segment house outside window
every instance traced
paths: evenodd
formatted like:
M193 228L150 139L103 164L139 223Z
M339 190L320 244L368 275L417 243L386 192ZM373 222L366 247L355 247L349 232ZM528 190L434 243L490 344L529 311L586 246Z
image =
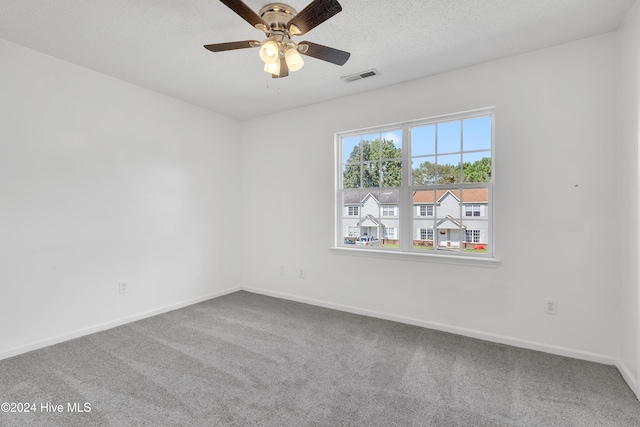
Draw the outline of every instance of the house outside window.
M369 235L381 239L391 239L390 234L394 234L394 245L386 245L384 241L374 249L435 255L455 252L461 255L493 257L491 192L494 174L493 155L493 108L408 122L397 125L337 134L335 139L338 146L337 209L343 212L345 207L359 207L358 215L351 215L355 210L346 209L346 215L338 215L336 230L348 230L349 226L358 228L360 235ZM339 231L335 242L347 249L361 249L340 244L345 236Z
M386 238L389 239L397 239L397 237L396 228L386 228Z
M348 206L348 211L347 215L350 216L358 216L359 214L359 207L357 206Z

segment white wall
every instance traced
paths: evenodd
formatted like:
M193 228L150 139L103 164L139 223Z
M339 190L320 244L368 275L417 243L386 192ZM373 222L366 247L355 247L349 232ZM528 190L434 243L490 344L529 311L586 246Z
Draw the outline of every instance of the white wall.
M269 294L389 317L496 340L594 360L613 362L617 356L618 267L615 249L620 231L611 226L616 218L616 70L617 34L613 33L453 72L245 122L242 137L242 160L250 167L243 172L243 206L244 258L243 286ZM497 256L503 261L497 268L491 268L337 255L331 251L334 228L334 133L343 131L469 110L495 105L496 122L495 231ZM559 316L543 314L544 298L558 299ZM273 125L288 123L287 132L272 132ZM269 206L256 217L254 206ZM305 269L305 279L297 278L299 268Z
M238 239L239 184L234 184L240 134L238 122L13 44L0 40L0 323L0 358L121 321L183 302L193 301L239 286ZM117 283L125 280L130 286L129 294L118 296Z
M640 307L638 285L638 265L640 265L638 257L638 172L639 114L640 88L640 2L636 2L623 23L619 32L620 41L619 84L619 126L618 181L618 200L619 228L625 231L620 242L620 278L621 288L619 312L620 322L619 355L623 374L636 388L636 393L640 396L637 386L640 352L639 324L638 311Z

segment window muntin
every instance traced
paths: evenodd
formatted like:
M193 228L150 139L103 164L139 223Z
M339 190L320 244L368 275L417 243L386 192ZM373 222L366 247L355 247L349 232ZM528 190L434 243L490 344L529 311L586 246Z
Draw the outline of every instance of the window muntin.
M472 112L410 122L390 128L337 135L341 164L338 190L343 195L358 189L362 200L370 192L370 200L376 199L378 211L366 214L363 202L360 214L361 225L360 234L372 235L384 239L391 239L389 230L394 229L397 244L387 247L383 244L375 249L387 249L408 252L432 249L431 253L472 252L492 256L491 188L493 176L493 110L485 109ZM395 197L391 203L382 193L391 189Z

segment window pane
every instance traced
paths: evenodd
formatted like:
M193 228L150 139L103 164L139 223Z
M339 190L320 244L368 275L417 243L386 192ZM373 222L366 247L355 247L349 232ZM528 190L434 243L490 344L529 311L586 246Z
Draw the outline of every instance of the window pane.
M463 155L463 168L464 182L491 182L491 151L481 151L483 152L465 153Z
M491 150L491 144L492 135L491 128L491 116L483 117L463 120L463 151L480 150Z
M466 252L472 252L485 253L489 251L488 238L488 221L484 220L475 220L467 219L464 221L465 231L465 238L463 244L463 250Z
M360 191L343 191L342 196L342 234L340 237L342 244L348 245L355 244L355 240L359 233L359 229L358 224L360 220L360 207L362 196Z
M460 154L455 154L453 155L437 156L437 167L436 174L438 184L456 183L460 183Z
M437 153L452 153L461 151L461 121L449 122L441 123L437 125Z
M435 138L436 125L430 125L426 126L415 127L411 129L411 156L429 155L433 155L436 153Z
M412 159L412 185L426 185L435 183L436 176L435 157L431 156L432 157L424 157L416 158Z
M362 183L362 187L366 188L370 188L374 187L376 188L380 186L380 162L370 162L363 164Z
M416 250L434 250L434 222L432 218L431 220L427 221L422 221L421 223L414 226L415 234L414 232L413 249Z
M342 158L343 163L351 163L360 161L360 146L359 148L360 141L360 136L355 137L343 138L342 143L342 147L343 153Z
M436 191L434 190L418 190L413 193L413 216L416 217L433 216L434 212L433 207L437 200Z
M381 167L381 176L382 180L381 185L383 187L397 187L401 186L402 178L402 162L398 160L394 161L386 161L382 162Z
M464 233L460 219L449 215L436 219L435 245L438 250L453 250L457 251L461 249L461 243L464 237Z
M361 169L362 165L359 163L351 164L343 165L343 188L347 189L352 188L360 188L362 184L361 183Z
M382 159L400 159L402 156L402 130L395 130L386 132L381 135L382 145Z
M362 150L362 161L379 160L381 155L380 148L380 134L370 134L368 135L363 135L361 144Z

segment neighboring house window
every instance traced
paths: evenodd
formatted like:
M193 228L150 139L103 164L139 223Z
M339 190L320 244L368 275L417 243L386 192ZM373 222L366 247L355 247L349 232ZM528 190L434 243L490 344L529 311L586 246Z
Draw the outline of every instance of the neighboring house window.
M347 228L347 232L348 236L346 237L357 237L358 235L358 227L356 226L348 226Z
M419 216L433 216L433 205L420 205L419 208Z
M466 230L465 235L466 233L466 242L475 243L480 243L480 230Z
M350 225L353 204L359 205L360 227L373 230L386 229L388 237L392 229L397 241L386 248L383 241L378 249L386 249L402 252L415 252L428 255L455 251L462 255L493 257L492 207L491 190L495 174L493 162L494 109L484 109L408 122L397 125L337 134L338 205L336 209L341 213L348 205L347 214L338 214L336 228L342 234L346 228L339 224ZM483 250L468 249L461 242L482 243ZM341 246L345 236L337 235L335 240ZM434 241L433 245L425 246L426 239ZM345 248L357 249L343 244Z
M418 239L421 240L433 240L433 229L420 228L419 230L419 234Z
M475 204L471 205L465 205L465 216L469 217L470 216L480 216L481 209L479 204Z
M386 238L391 239L397 239L397 237L396 228L387 228L386 231Z
M397 206L383 205L382 208L382 216L397 216Z
M348 209L348 216L358 216L359 214L359 207L357 206L349 206Z

